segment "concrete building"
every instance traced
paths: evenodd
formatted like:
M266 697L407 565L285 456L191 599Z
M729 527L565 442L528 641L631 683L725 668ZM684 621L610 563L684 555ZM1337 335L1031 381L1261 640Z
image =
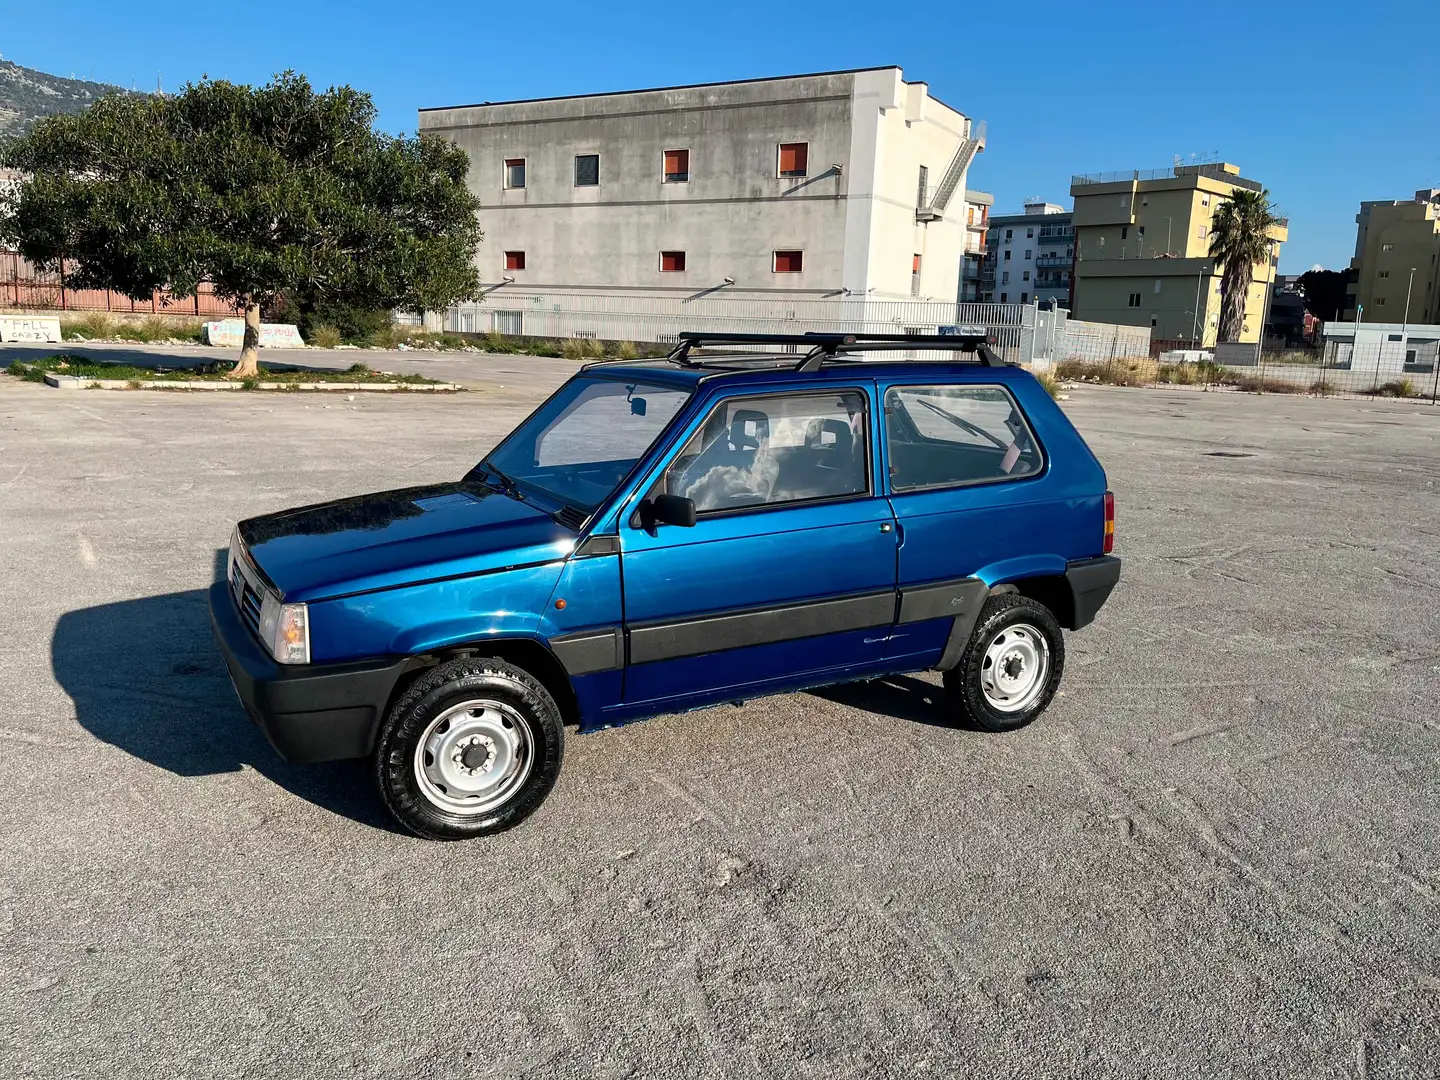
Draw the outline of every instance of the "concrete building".
M1261 191L1264 185L1242 177L1235 165L1218 163L1175 167L1151 172L1135 171L1072 177L1073 217L1076 246L1072 307L1076 318L1151 327L1153 339L1190 342L1202 347L1214 344L1219 327L1221 267L1208 257L1211 224L1217 208L1238 189ZM1271 233L1272 256L1256 266L1246 302L1241 342L1258 342L1266 293L1275 273L1281 243L1289 237L1284 219Z
M965 193L965 208L967 232L962 259L960 293L957 302L966 303L980 302L982 298L981 289L982 268L986 252L987 230L994 197L988 193L968 189Z
M1267 345L1294 346L1305 343L1310 337L1309 331L1315 320L1305 311L1303 293L1299 288L1298 275L1277 275L1270 287L1270 295L1265 324L1265 340Z
M991 215L986 258L982 273L982 294L987 303L1037 303L1069 307L1071 270L1075 255L1071 212L1056 204L1038 201L1026 203L1022 215Z
M1427 387L1423 379L1416 384L1430 392L1436 385L1437 364L1440 360L1440 325L1409 323L1327 323L1322 330L1324 347L1323 362L1326 368L1354 371L1372 376L1376 386L1396 378L1430 376Z
M1409 200L1363 202L1357 217L1357 243L1351 267L1357 274L1346 315L1354 322L1357 311L1362 322L1389 323L1401 322L1440 323L1440 189L1421 189Z
M470 156L469 184L482 203L481 277L489 290L554 290L663 297L728 296L807 299L850 296L953 301L960 293L961 262L968 234L965 175L984 138L981 125L933 97L923 82L906 82L897 66L714 84L420 110L419 132L450 138Z

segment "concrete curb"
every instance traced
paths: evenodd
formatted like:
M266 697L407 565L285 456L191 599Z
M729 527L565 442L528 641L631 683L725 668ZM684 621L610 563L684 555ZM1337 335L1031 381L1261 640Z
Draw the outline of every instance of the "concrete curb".
M119 390L141 389L158 390L240 391L247 390L239 381L221 380L138 380L94 379L46 373L45 384L50 387L65 390L88 389ZM466 388L454 383L417 384L409 383L376 383L304 382L290 383L260 382L254 388L261 391L408 392L459 392Z

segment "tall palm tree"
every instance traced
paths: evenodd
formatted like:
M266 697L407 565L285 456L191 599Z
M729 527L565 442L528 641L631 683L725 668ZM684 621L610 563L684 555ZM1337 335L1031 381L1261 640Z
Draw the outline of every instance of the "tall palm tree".
M1257 264L1265 263L1267 275L1271 249L1270 231L1281 221L1274 213L1267 190L1258 191L1238 190L1215 211L1211 230L1209 255L1222 265L1220 326L1217 341L1238 341L1242 330L1247 296Z

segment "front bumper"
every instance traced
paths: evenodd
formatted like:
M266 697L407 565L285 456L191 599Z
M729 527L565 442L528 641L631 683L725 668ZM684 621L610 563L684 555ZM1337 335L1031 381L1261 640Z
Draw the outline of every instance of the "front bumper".
M409 659L393 657L324 665L286 666L270 657L242 620L226 582L216 582L208 592L212 629L243 707L283 759L297 763L311 763L367 756L373 751L383 713Z

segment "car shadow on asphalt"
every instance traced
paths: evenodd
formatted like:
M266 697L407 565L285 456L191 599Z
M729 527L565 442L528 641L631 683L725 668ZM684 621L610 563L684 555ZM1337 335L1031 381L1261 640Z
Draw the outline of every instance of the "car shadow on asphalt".
M897 675L856 682L839 684L813 689L808 692L832 702L924 725L946 728L957 728L953 710L946 704L944 687L906 675Z
M247 765L290 792L336 814L382 830L397 831L381 804L366 760L301 766L284 763L248 718L231 685L225 662L211 635L207 590L192 590L106 604L64 613L57 623L50 649L55 678L74 703L79 724L96 737L176 776L195 777L234 772ZM217 552L218 571L223 576L225 551Z

